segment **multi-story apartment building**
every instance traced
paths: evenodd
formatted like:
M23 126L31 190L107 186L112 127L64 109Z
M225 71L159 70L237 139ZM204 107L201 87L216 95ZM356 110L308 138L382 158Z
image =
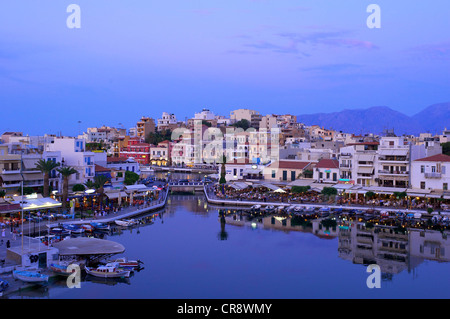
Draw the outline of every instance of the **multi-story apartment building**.
M405 188L409 187L409 183L410 149L411 149L410 144L406 144L404 137L395 137L387 136L381 138L378 150L378 165L377 169L378 175L378 185L384 187L398 187Z
M21 155L17 154L9 154L7 145L0 145L0 178L1 188L5 190L8 193L17 193L21 185L22 180L21 171Z
M147 136L151 133L155 133L155 122L153 118L145 117L144 116L137 122L136 127L136 133L137 137L141 139L141 141L144 141Z
M236 122L237 122L243 119L247 120L250 124L251 127L255 128L259 128L260 126L260 122L262 118L262 116L258 111L247 109L239 109L231 112L230 113L230 119Z
M340 176L339 181L364 186L378 186L377 179L376 170L378 142L362 142L360 143L351 143L344 147L340 148L339 158Z
M141 142L140 138L136 137L134 138L130 138L126 147L122 148L120 152L120 157L133 158L137 162L144 165L150 165L150 152L151 144Z
M440 192L443 195L450 197L450 193L449 189L450 183L450 156L443 154L439 154L419 159L412 161L411 168L411 185L413 189L432 190Z
M166 113L168 112L163 112L162 114L162 118L158 119L157 124L157 131L168 130L173 130L178 127L176 116L172 113L173 114Z
M90 180L92 181L95 175L94 153L86 150L86 143L85 139L82 139L70 137L58 137L45 146L45 152L59 152L61 157L61 166L69 166L75 168L78 172L69 177L69 185L79 184L83 184ZM49 158L52 154L48 153ZM55 156L55 161L58 159Z

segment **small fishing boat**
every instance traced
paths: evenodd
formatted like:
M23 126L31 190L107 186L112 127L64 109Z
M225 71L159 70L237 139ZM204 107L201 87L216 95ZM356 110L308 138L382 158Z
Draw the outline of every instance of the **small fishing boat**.
M70 235L70 231L65 229L62 227L52 227L54 228L50 228L49 232L50 234L59 235Z
M118 258L115 260L107 262L110 263L118 263L121 268L127 268L136 269L140 268L141 264L143 264L143 262L139 260L128 260L127 258L121 257L123 258Z
M14 270L13 273L13 277L22 281L30 283L47 283L50 276L34 271L18 270Z
M94 230L98 230L102 231L105 230L107 230L105 231L110 230L110 226L108 224L97 222L91 222L90 225L94 227Z
M115 220L115 223L120 226L127 227L128 227L132 226L136 224L136 221L132 219L128 220Z
M275 207L272 205L268 205L270 206L266 206L265 209L266 212L270 212L274 211Z
M64 224L63 227L65 229L69 231L71 232L69 233L83 233L85 231L81 226L73 224Z
M251 208L252 211L259 211L261 209L261 205L257 204L258 205L253 205Z
M49 268L55 273L59 275L66 276L68 276L72 274L72 271L67 271L67 269L68 265L56 264L50 264Z
M83 224L85 225L81 225L81 228L86 232L90 232L94 231L94 227L92 225L88 224Z
M97 267L98 268L85 267L87 274L97 277L106 278L112 278L129 277L130 275L130 271L121 269L119 263L115 262L113 262Z

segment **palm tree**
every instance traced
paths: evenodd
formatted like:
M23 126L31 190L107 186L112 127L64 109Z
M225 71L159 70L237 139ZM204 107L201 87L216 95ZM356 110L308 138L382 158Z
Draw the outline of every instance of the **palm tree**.
M57 170L63 177L63 191L62 206L64 210L67 206L67 201L69 184L68 180L69 180L70 175L76 174L78 171L74 168L69 166L65 166L65 167L58 168Z
M84 185L88 188L86 189L91 189L95 187L95 185L93 181L89 180L84 183Z
M40 159L36 164L36 168L41 171L44 175L43 196L48 198L49 194L49 180L50 172L55 168L60 166L60 163L55 162L49 159L47 161L43 159Z
M102 209L104 190L104 185L110 180L107 176L103 175L98 175L94 177L94 182L95 188L96 188L99 195L100 206Z
M222 158L221 169L221 173L219 183L221 184L225 184L226 182L226 177L225 179L226 174L226 170L225 166L227 158L226 159L226 155L223 155Z

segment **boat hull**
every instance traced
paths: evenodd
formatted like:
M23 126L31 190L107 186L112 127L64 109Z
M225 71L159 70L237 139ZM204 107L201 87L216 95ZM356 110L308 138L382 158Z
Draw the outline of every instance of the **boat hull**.
M87 274L97 277L104 278L114 278L129 277L130 275L130 271L126 270L120 270L112 272L101 272L94 269L93 268L85 267Z
M37 273L31 272L14 271L13 273L13 277L22 281L30 283L47 283L49 278L48 276Z

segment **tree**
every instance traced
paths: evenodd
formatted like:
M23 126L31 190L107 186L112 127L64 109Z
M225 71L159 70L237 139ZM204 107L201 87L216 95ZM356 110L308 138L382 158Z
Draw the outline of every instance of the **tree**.
M0 190L0 198L1 198L5 197L6 193L5 190Z
M245 119L241 119L241 120L233 124L232 126L239 128L243 128L241 129L246 130L250 127L250 123L249 121Z
M441 143L442 149L442 153L446 155L450 155L450 142L445 142L447 143Z
M172 138L172 133L170 129L166 129L159 132L151 132L146 136L145 141L147 143L156 145L161 142L165 140L171 140Z
M41 171L44 175L43 196L48 198L49 194L49 180L50 172L54 169L60 166L60 163L55 162L49 159L46 161L42 159L36 163L36 168Z
M308 186L292 186L291 191L293 193L299 193L301 194L306 192L312 187Z
M333 195L337 195L337 189L332 187L324 187L322 191L320 192L323 194L329 196Z
M109 178L107 176L103 175L98 175L94 177L94 185L96 189L99 196L100 207L102 208L103 204L104 188L104 186L109 180Z
M90 180L89 180L85 182L84 185L85 186L89 189L93 189L95 186L94 182Z
M226 184L226 166L225 168L226 162L226 155L223 154L222 157L221 169L221 173L220 177L219 184Z
M75 192L80 192L85 191L86 188L85 185L81 184L76 184L72 187L72 191Z
M126 171L125 174L124 184L127 185L132 185L136 183L139 179L139 175L136 173L130 171Z
M74 174L78 172L75 168L68 166L63 166L65 167L58 168L57 171L62 175L63 179L63 189L62 206L64 210L67 206L67 202L69 183L69 177Z

